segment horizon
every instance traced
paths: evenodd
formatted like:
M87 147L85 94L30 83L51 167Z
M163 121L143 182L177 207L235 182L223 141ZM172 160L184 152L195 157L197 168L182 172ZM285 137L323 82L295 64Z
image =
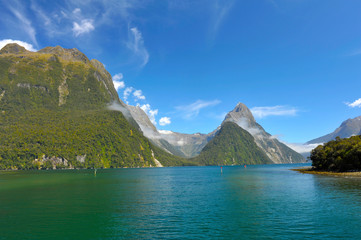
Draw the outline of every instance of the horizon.
M166 1L149 3L144 1L56 1L49 3L38 1L3 1L0 35L0 49L8 42L16 42L33 52L48 46L61 46L65 48L77 48L89 58L100 60L111 75L120 99L129 105L139 105L148 115L158 129L184 133L209 133L219 126L227 112L231 111L238 102L244 103L251 111L257 121L269 133L287 143L304 143L334 131L344 120L360 116L361 98L360 94L361 32L357 23L361 20L358 11L361 7L361 2L333 0L315 3L308 0L293 2L282 0L267 0L255 2L219 1Z

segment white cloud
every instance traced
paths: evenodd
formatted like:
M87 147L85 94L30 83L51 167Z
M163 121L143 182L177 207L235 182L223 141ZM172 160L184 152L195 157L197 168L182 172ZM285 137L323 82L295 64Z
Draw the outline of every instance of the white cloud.
M113 81L119 81L123 79L123 74L121 73L117 73L119 74L115 74L113 77Z
M360 109L361 105L361 98L358 99L351 103L346 103L347 106L354 108L355 107L359 107Z
M159 121L159 125L162 126L169 125L171 123L171 119L168 117L162 117Z
M176 108L177 110L182 112L183 116L183 118L187 119L191 119L195 117L199 114L200 110L207 107L216 105L220 103L220 101L218 100L209 101L197 100L197 101L193 103L188 105L178 106Z
M283 143L295 151L301 154L304 154L309 153L315 148L319 145L322 145L322 143L310 144L293 143L289 143L281 141Z
M155 125L157 124L155 118L155 117L158 113L158 109L151 109L151 108L150 104L145 104L141 106L138 103L138 105L148 116L151 122Z
M167 135L173 134L173 132L168 130L158 130L159 133Z
M135 101L140 100L145 100L145 96L142 94L142 90L135 90L133 93L134 98L135 96Z
M130 27L129 35L129 39L127 43L126 44L129 49L139 58L141 59L141 62L140 67L144 67L148 62L149 60L149 54L147 50L144 45L144 41L141 32L135 27L131 28Z
M5 39L1 40L0 41L0 49L1 49L6 45L10 43L16 43L21 46L22 46L26 49L30 51L36 52L37 51L33 46L33 45L19 40Z
M125 101L128 105L128 101L127 100L129 96L134 89L133 87L128 87L124 90L123 95L124 102Z
M125 86L125 85L124 81L113 81L114 86L117 91L120 89L124 88Z
M72 27L73 32L76 37L82 34L88 33L94 30L95 28L93 24L93 20L91 19L83 19L79 25L77 22L73 22L73 29Z
M297 108L286 106L281 106L277 105L279 106L274 106L258 107L254 107L250 109L255 118L263 118L269 116L294 116L297 114L298 110Z
M114 75L112 78L114 86L117 91L120 89L124 88L125 86L125 85L124 81L120 81L123 79L123 74L121 73L117 73L119 74Z

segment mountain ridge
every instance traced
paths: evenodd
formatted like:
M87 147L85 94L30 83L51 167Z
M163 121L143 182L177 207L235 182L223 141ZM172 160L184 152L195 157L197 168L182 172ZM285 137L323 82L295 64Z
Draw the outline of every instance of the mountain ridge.
M361 135L361 116L357 116L359 117L351 118L353 119L350 118L342 122L339 127L334 130L333 132L320 137L309 141L306 144L324 143L336 139L336 137L344 138L348 138L355 135Z

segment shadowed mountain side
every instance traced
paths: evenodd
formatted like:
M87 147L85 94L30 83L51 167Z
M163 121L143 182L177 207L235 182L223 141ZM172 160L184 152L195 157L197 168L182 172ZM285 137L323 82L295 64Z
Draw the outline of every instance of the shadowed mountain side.
M246 131L241 128L236 124L231 122L225 122L222 126L213 139L204 147L199 156L192 159L193 161L198 162L202 165L231 165L254 164L268 164L273 163L269 158L257 145L254 141L253 136Z

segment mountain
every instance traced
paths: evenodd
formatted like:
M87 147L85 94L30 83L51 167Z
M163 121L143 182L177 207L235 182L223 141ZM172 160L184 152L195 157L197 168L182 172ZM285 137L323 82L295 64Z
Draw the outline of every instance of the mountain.
M152 143L168 152L177 156L189 158L193 157L199 154L203 148L215 134L215 131L211 133L207 134L196 133L194 134L186 134L174 132L170 131L158 130L156 128L149 119L145 112L138 106L134 106L128 105L128 108L132 116L140 127L143 133Z
M218 157L226 161L231 164L244 163L250 164L252 160L253 164L266 163L296 163L305 161L304 157L277 140L265 131L255 120L250 110L244 104L239 103L234 109L227 114L220 127L208 134L183 134L170 131L158 130L151 122L148 117L140 107L127 106L133 117L140 127L144 135L153 143L163 149L177 156L191 158L191 161L199 162L202 164L209 164L213 163L220 164ZM226 139L226 135L223 130L223 135L216 137L223 139L214 141L219 144L216 146L211 142L227 123L235 123L239 129L236 132L241 136L245 136L242 131L245 131L252 135L252 140L263 153L266 157L259 155L264 160L260 162L254 159L249 158L253 155L240 154L239 150L247 145L240 142L233 141L231 145ZM230 151L226 150L231 146L238 150L229 155L223 156L222 154ZM232 155L236 162L226 160ZM220 150L220 153L214 154L208 154L210 151L214 153ZM208 161L204 160L204 156L209 157ZM255 152L252 145L251 152ZM207 153L202 152L207 149ZM210 149L214 147L215 151ZM223 144L219 145L220 141ZM201 154L199 158L196 157ZM231 136L229 138L235 138ZM228 133L229 131L224 131Z
M199 155L192 160L198 162L202 165L232 165L255 164L269 164L274 162L268 157L262 149L258 147L253 136L248 132L234 123L230 121L224 123L216 134L214 138L205 146Z
M100 62L96 60L90 60L82 53L76 49L66 49L59 47L48 47L36 52L31 52L16 44L9 44L0 50L0 169L59 168L128 167L172 166L185 164L182 159L165 152L152 144L148 139L143 136L138 125L131 115L127 107L119 98L113 84L111 76Z
M335 131L331 133L315 139L309 141L307 144L312 144L323 143L328 142L335 139L337 136L341 138L348 138L355 135L361 135L361 116L352 119L348 119L341 124Z
M254 140L258 147L262 149L265 154L269 157L273 163L295 163L304 162L305 160L302 155L301 155L277 140L264 130L263 127L256 122L251 112L247 107L247 106L239 102L236 107L231 111L227 114L222 124L229 122L235 123L240 127L250 133L254 138Z

